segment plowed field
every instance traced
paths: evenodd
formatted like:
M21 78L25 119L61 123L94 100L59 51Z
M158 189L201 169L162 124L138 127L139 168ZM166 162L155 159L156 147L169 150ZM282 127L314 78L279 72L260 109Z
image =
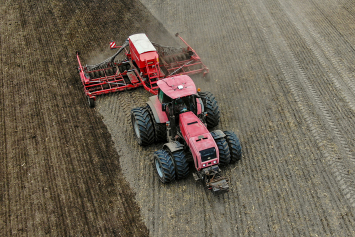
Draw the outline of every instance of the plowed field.
M355 2L343 0L261 0L131 1L29 1L5 1L0 7L1 60L0 95L0 232L5 235L114 236L179 236L354 236L355 228L355 81ZM166 185L160 184L152 164L152 155L162 144L141 148L134 139L130 119L130 109L143 105L150 94L141 88L135 90L99 97L94 110L88 108L76 68L75 50L79 50L84 64L96 63L114 53L107 48L111 38L121 43L131 34L145 32L152 41L166 45L178 42L172 37L177 31L196 50L210 70L210 80L194 77L195 84L203 90L212 92L218 100L221 112L221 122L217 129L235 131L240 138L243 148L243 160L222 170L230 179L230 192L219 196L214 196L192 177Z

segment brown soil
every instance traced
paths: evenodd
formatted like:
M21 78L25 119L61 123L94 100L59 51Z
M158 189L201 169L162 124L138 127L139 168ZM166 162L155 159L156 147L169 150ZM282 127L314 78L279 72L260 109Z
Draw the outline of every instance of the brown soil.
M114 148L111 136L97 111L88 108L77 71L76 50L87 53L98 52L108 48L108 44L111 39L122 41L132 33L145 32L157 35L167 34L164 29L138 1L101 2L97 1L5 1L0 7L1 60L0 71L0 142L0 232L3 236L16 235L38 236L47 234L57 236L148 236L148 231L140 216L140 209L135 200L135 195L126 181L120 166L120 157Z
M354 142L355 94L354 74L355 70L355 37L353 27L355 16L355 2L340 0L283 0L193 1L114 1L34 1L8 1L0 6L1 59L0 110L0 233L7 235L46 235L71 236L78 235L147 236L149 230L150 236L348 236L355 235L355 146ZM217 97L222 115L220 124L216 129L232 130L238 134L243 146L243 160L222 170L230 179L230 192L219 196L214 196L192 177L166 185L159 183L151 160L153 152L161 148L162 143L140 148L134 139L130 119L130 109L145 104L149 94L143 88L99 97L95 109L88 108L76 68L75 50L79 50L84 64L96 63L113 53L107 48L110 39L122 43L130 34L145 32L152 41L166 45L175 44L174 33L179 32L198 53L210 69L210 80L194 77L195 83L204 91L210 91Z

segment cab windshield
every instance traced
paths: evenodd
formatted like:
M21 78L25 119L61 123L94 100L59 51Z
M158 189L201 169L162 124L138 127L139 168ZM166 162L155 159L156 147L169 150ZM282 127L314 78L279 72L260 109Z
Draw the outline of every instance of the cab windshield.
M163 104L164 103L168 103L172 102L172 99L166 95L163 91L159 89L158 96L159 101Z

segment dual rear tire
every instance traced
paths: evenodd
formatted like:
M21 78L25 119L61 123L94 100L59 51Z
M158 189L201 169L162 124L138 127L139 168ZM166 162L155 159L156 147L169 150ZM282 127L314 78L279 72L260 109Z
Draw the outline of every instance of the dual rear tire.
M166 141L167 137L166 131L166 127L165 123L157 123L155 120L149 105L145 107L141 107L135 108L131 110L131 119L133 128L138 144L144 146L149 145L155 142L161 142Z
M239 140L237 136L234 132L230 131L224 131L225 137L225 139L228 145L230 153L230 162L233 163L237 162L237 161L241 160L242 156L242 148Z
M153 143L155 139L154 136L154 128L153 123L151 117L147 108L143 107L139 107L131 110L131 119L135 136L137 141L139 145L144 146L148 145Z
M173 160L170 154L165 150L162 149L157 151L154 154L154 164L159 178L162 183L168 183L174 180L175 180L175 169Z

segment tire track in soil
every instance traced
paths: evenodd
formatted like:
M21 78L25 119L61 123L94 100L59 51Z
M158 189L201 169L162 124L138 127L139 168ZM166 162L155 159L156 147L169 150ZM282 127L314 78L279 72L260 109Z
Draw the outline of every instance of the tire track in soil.
M337 105L335 103L331 103L335 97L340 99L334 101L342 101L337 92L333 94L331 88L325 88L321 85L329 85L330 83L326 80L322 81L323 77L325 80L327 75L319 76L319 84L311 83L306 78L312 78L315 73L309 74L303 70L304 66L299 58L296 61L301 74L302 84L308 86L305 88L308 93L309 98L314 98L315 103L313 111L317 111L319 118L313 118L313 124L320 124L321 128L315 132L316 138L317 136L321 147L323 145L332 150L328 151L325 155L330 161L330 163L334 170L336 178L337 178L341 187L343 193L349 200L351 205L353 206L355 200L353 195L355 190L354 187L354 178L349 175L348 169L353 166L351 162L354 158L346 142L342 136L344 128L342 128L342 125L335 122L333 114L339 114L343 113L337 109ZM288 24L286 27L280 27L285 36L286 29L291 31L292 27ZM329 128L328 133L332 134L330 138L325 138L326 134L322 132L325 128ZM311 59L315 56L310 54L306 54L306 58ZM291 57L299 57L295 51ZM331 148L334 142L336 146L335 148ZM296 48L295 45L293 47L289 40L291 48ZM303 101L308 101L302 95ZM331 94L329 97L324 92ZM319 71L316 75L321 75ZM277 9L275 5L272 8ZM312 121L310 127L312 130ZM313 64L316 60L312 60ZM293 37L296 35L292 33ZM297 22L295 19L293 22Z
M326 69L333 82L341 93L343 93L346 100L354 111L354 102L355 84L351 79L353 76L353 68L349 68L349 64L354 62L353 48L347 39L341 39L344 38L337 28L334 27L330 21L321 11L317 6L317 11L312 12L319 12L319 14L307 14L301 11L300 4L297 6L292 6L298 13L301 17L304 26L307 26L310 36L306 33L302 33L307 40L309 45L312 45L312 49L324 68ZM339 43L339 37L343 47L336 47ZM328 45L336 46L334 49ZM323 33L328 38L325 40ZM322 29L321 32L316 29ZM309 21L308 18L312 18Z
M331 15L324 13L316 3L312 1L312 5L319 11L319 14L312 14L312 22L305 23L309 26L309 30L312 35L322 47L331 60L338 75L330 74L333 81L339 90L339 84L346 84L341 89L344 93L345 100L347 101L352 110L346 110L342 109L343 116L351 119L353 116L354 106L353 99L355 91L354 84L352 80L349 79L353 77L354 68L353 65L355 60L354 53L353 55L354 49L349 38L349 32L352 32L348 25L342 19L347 19L347 21L353 19L353 16L349 16L349 14L341 15L342 17L336 12L330 10L333 14ZM355 131L351 130L343 133L343 135L349 141L347 142L353 155L355 147L352 141L354 139L350 136ZM316 29L311 25L315 25L323 31L315 33ZM347 130L352 129L352 126L345 125ZM329 48L329 44L335 46L334 49ZM344 123L341 117L337 119ZM353 101L348 101L350 96ZM340 20L341 24L336 22ZM338 101L338 103L343 103L342 101ZM348 91L345 87L349 87ZM351 91L349 93L345 92Z
M256 210L260 210L258 211L249 212L251 211L247 209L249 208L245 208L244 212L247 218L244 222L246 223L245 226L250 222L256 219L260 219L256 222L262 227L260 228L267 229L266 224L260 220L264 218L262 214L266 205L256 202L257 197L264 195L258 189L250 190L250 192L256 194L250 195L253 201L257 206ZM244 11L246 10L242 10L234 15L241 15L240 19L233 20L233 22L241 22L241 25L236 26L241 32L248 28L249 14ZM229 81L220 82L221 86L221 91L225 91L227 87L232 89L226 91L230 92L225 94L233 94L233 91L237 90L234 82L229 84ZM257 186L257 179L260 179L260 177L257 173L251 172L248 175L250 180L255 180L254 182L248 183L248 186ZM251 87L252 83L248 84L247 83L247 87L242 89L252 92L250 98L257 98L257 92ZM247 161L246 165L248 168L248 170L252 170L258 165L251 160L250 162ZM221 108L222 112L226 111L234 113L233 108L235 106L229 107L231 106L226 106L226 108ZM229 65L228 64L230 60L234 61L236 58L223 58L223 64ZM237 36L235 30L231 36L231 37L236 38L243 37L239 33ZM234 117L226 115L228 116L224 116L226 124ZM248 102L258 106L259 101L251 101L248 98ZM253 50L254 45L248 44L246 48L249 50ZM256 232L257 236L261 234L258 229L253 228L252 231ZM228 97L224 96L219 100L225 101L229 101ZM242 74L246 76L249 74L248 70L243 70ZM245 117L253 116L252 114L248 113L244 113ZM238 62L244 64L243 59L238 58ZM243 232L239 233L242 234L249 231L247 227ZM224 19L224 21L228 21L233 18L231 14L230 19ZM252 38L251 34L246 37ZM250 214L255 215L249 218ZM236 52L236 55L241 54L238 52ZM229 45L225 48L232 46L233 45ZM255 133L259 133L259 131L255 131ZM236 49L240 48L238 46L237 45ZM228 129L231 126L226 126ZM239 46L243 47L241 43ZM245 67L240 68L247 68L246 64ZM248 42L252 42L249 39ZM248 141L244 140L244 145L246 141ZM262 113L264 111L259 111ZM245 155L249 153L244 153ZM223 113L224 115L227 113ZM262 199L265 200L267 199Z
M261 139L257 139L259 144L265 144L265 148L260 149L260 151L262 150L266 150L269 148L268 147L272 146L269 141ZM262 71L266 70L262 67L259 67L262 65L250 65L250 67L257 67L252 70L258 72ZM278 204L272 204L275 205L281 205L281 210L286 210L286 212L287 212L287 208L285 208L287 202L284 200ZM277 218L276 218L275 222L280 222L277 220L283 218L280 216L285 215L289 215L289 213L281 213L280 214L276 213L276 215L281 215ZM259 38L261 39L257 32L256 32L250 36L252 37L250 42L252 42L252 38ZM253 17L253 13L251 12L248 13L246 10L244 17ZM291 234L292 233L290 229L285 226L285 230L282 232ZM259 46L255 44L252 44L252 48L256 51L260 50L258 49ZM269 116L272 112L270 112L271 108L267 108L267 112ZM277 158L271 163L277 164L279 158ZM259 134L263 132L262 130L258 129L256 132L256 134L260 133ZM277 157L280 155L276 154L271 154L271 157ZM285 191L281 188L282 189L278 189L278 192L281 193ZM278 172L276 173L282 174L282 170L278 170ZM259 166L255 164L253 164L251 168L257 166ZM267 124L268 123L266 120L261 123L263 123ZM274 198L272 198L277 200L277 196L274 196ZM256 95L251 95L252 98L258 94L254 94ZM257 75L257 77L262 77L262 75ZM282 177L279 177L275 179L279 179ZM262 51L262 47L260 46L261 49ZM263 116L260 113L261 117ZM282 225L278 225L281 226L282 228ZM272 119L275 120L277 119Z
M290 64L290 60L285 60L284 57L282 61L282 59L280 59L280 61L289 63L288 64L288 68L289 66ZM298 77L303 77L304 79L306 74L304 72L300 72L303 74L300 76ZM288 69L290 74L293 73L290 71L298 71L296 70L290 70ZM281 56L281 54L279 54L278 58L283 58ZM306 100L302 97L303 100L298 99L300 100L298 101L302 101ZM313 133L316 135L316 139L318 134L318 133ZM280 44L282 43L278 42L277 41L278 45L282 45ZM309 123L310 120L309 117L307 122ZM305 115L306 119L308 118L306 117L310 115ZM328 115L327 119L329 119L330 116ZM271 40L269 40L269 42L274 42ZM294 87L293 89L294 91L296 87L293 86ZM324 149L322 149L323 154L324 153ZM297 93L300 93L300 91L297 91ZM317 103L319 100L319 98L315 98L318 99ZM285 51L283 54L284 55L285 55ZM272 38L276 38L278 37L274 37ZM277 54L275 51L275 55ZM318 139L320 139L319 137L318 135ZM328 156L328 158L332 158L330 157ZM272 31L274 32L277 30ZM289 25L288 29L290 27ZM282 29L285 30L285 29L286 28ZM279 38L281 38L280 35ZM274 46L275 48L277 47L275 46ZM299 66L299 64L296 65ZM309 83L308 86L310 86ZM352 189L352 187L349 188ZM295 97L297 98L296 95ZM333 123L335 122L330 122ZM316 131L319 132L321 131ZM335 174L338 175L340 174ZM343 188L345 187L340 187ZM265 22L264 20L263 22ZM312 92L314 92L313 90ZM275 9L275 6L274 7ZM285 64L286 66L286 63ZM291 87L292 88L292 85ZM301 108L302 110L302 107ZM319 141L318 142L319 144Z
M263 50L262 48L258 49L259 46L253 43L253 38L257 39L261 38L257 31L250 33L248 41L249 42L250 51L256 51ZM254 23L251 21L253 14L244 8L245 10L241 11L243 18L242 22L244 22L244 26L247 30L249 24L249 26ZM258 78L263 76L257 72L265 70L260 65L252 63L244 68L250 67L255 75L250 76ZM263 150L267 150L269 146L268 142L259 137L255 137L253 143L258 142L262 148L257 148L257 153ZM257 92L257 90L253 89L253 83L248 83L249 87L245 89L253 93L250 94L250 98L258 98L260 94L265 94L265 91L261 91ZM281 219L282 213L275 213L277 217L273 220L274 226L280 226L285 228L284 233L290 233L290 230L287 225L282 226L280 222L279 224L279 219ZM265 165L264 162L253 162L251 159L251 163L249 169L254 170L257 166ZM284 200L280 200L280 202L271 202L271 206L276 206L280 205L284 207L285 205ZM253 173L251 179L263 180L262 176L258 175L258 173ZM264 117L266 111L260 110L257 113L259 118ZM256 127L254 134L258 134L263 133L263 131ZM258 121L262 124L266 124L269 122L265 120L263 121ZM259 204L259 210L264 206L269 206L264 204ZM256 192L259 194L254 195L258 197L262 196L262 192ZM278 199L276 195L273 195L273 201ZM272 154L271 157L278 157L277 153L276 155ZM266 224L261 227L266 229ZM249 73L246 69L244 73ZM274 161L277 163L278 158ZM262 160L265 158L263 154ZM249 117L249 114L244 116ZM256 186L253 183L252 186ZM279 189L278 192L282 192ZM263 199L267 201L267 198ZM264 212L262 209L260 212ZM234 86L228 85L232 87ZM284 208L281 210L285 210ZM252 126L253 125L249 123Z
M313 41L300 25L300 21L294 20L292 21L296 24L298 23L297 29L301 32L303 31L302 35L304 36L306 41L308 45L313 45L312 50L315 55L320 62L323 67L327 70L332 81L335 85L338 90L339 94L342 94L344 90L345 92L343 95L351 108L347 109L343 109L340 111L338 110L332 114L338 114L337 119L338 121L341 117L346 117L350 118L354 116L353 112L354 105L353 101L349 100L349 96L353 100L354 90L347 91L347 87L352 88L352 82L349 81L349 79L343 72L349 72L340 64L339 60L332 60L333 65L334 69L329 65L330 63L325 63L323 59L326 56L320 57L322 53L318 47L316 47ZM309 33L316 39L319 45L324 49L323 52L331 52L334 51L328 47L325 43L320 36L316 34L314 29L309 29ZM347 124L342 125L342 130L346 129L347 131L341 133L344 137L347 134L353 134L354 130L349 130ZM331 93L332 95L330 96L334 101L342 103L342 98L336 99L340 97L335 93ZM351 149L345 148L350 161L353 161ZM349 141L347 145L343 138L339 138L340 142L346 146L351 145ZM317 22L321 22L328 21L327 19L323 20L322 13ZM298 9L298 12L296 14L302 15L302 11L294 5L293 9ZM310 22L305 21L304 25L308 26L308 28L312 28ZM333 52L329 57L331 59L336 58ZM331 82L325 80L324 84L331 85ZM348 42L346 41L341 43L346 46L347 49ZM347 121L348 120L338 122L339 126ZM327 32L327 35L333 35L334 33ZM346 84L340 86L343 80ZM338 131L337 136L339 137L340 133ZM332 29L331 25L327 29ZM329 71L333 71L335 73L330 73ZM333 91L329 89L325 91ZM350 96L347 92L351 92ZM347 139L350 141L352 139Z

